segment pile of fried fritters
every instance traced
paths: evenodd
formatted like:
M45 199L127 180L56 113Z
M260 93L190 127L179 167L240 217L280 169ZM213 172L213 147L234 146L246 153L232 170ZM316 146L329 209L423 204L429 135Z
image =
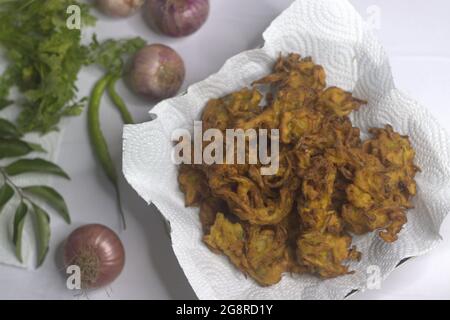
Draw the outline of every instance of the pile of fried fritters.
M350 273L346 262L360 259L360 253L353 247L351 234L359 235L378 230L381 238L387 242L394 242L403 225L407 222L406 211L412 207L410 199L416 194L415 174L420 170L414 163L415 153L407 137L396 133L389 124L383 129L370 129L371 138L365 141L360 139L360 130L352 125L348 115L366 103L337 87L327 87L324 68L314 63L311 58L302 58L297 53L278 58L271 74L255 82L252 87L209 101L202 115L203 129L216 128L223 131L234 128L249 129L280 129L279 170L275 175L261 176L261 164L245 164L181 165L179 173L180 189L184 192L186 205L199 207L205 242L212 251L226 255L235 266L265 287L280 282L283 272L314 274L326 279Z

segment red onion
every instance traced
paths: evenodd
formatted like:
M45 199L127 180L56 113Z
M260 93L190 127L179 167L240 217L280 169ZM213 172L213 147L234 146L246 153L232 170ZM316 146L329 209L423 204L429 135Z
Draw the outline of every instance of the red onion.
M78 228L71 233L66 241L64 248L64 263L66 267L73 265L79 266L81 273L81 285L82 289L87 289L103 287L109 284L117 278L123 269L125 261L125 254L123 245L116 233L107 227L99 224L90 224Z
M183 83L185 76L185 67L182 59L177 52L167 46L160 44L147 45L134 56L128 78L132 90L137 93L152 98L161 99L174 96L179 90Z
M104 13L110 16L115 17L127 17L137 12L138 9L144 4L145 0L97 0L97 4L100 10Z
M146 11L144 15L149 25L158 29L164 34L175 37L180 37L190 35L199 29L206 21L209 14L209 0L148 0L144 10Z

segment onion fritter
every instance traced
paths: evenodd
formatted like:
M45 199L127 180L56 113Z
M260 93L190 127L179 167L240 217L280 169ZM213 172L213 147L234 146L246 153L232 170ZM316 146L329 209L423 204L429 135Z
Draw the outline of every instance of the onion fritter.
M361 140L359 128L354 127L348 116L366 102L337 87L327 87L324 67L315 64L311 58L302 58L296 53L278 59L272 73L254 83L251 89L245 88L221 98L210 100L202 113L203 129L215 128L223 132L227 129L278 129L280 133L279 171L271 176L261 176L262 163L244 164L181 165L179 175L180 189L184 192L186 206L200 206L200 220L205 234L203 240L214 252L226 255L235 266L263 286L272 285L280 281L284 272L315 274L323 278L336 277L350 273L347 262L360 259L360 254L352 244L352 234L360 235L376 231L385 242L394 242L407 220L406 213L412 206L411 199L416 193L415 175L420 170L414 163L415 152L408 138L395 132L391 126L370 130L371 138L365 141Z

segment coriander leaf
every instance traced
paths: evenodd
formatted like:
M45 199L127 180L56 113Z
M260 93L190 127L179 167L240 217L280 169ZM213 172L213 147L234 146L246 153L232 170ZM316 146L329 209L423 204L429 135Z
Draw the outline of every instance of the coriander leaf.
M7 69L1 76L0 74L0 110L1 110L7 107L12 104L13 104L13 101L9 100L8 98L10 90L13 84L12 71L13 73L13 67L9 66Z
M0 111L5 108L13 104L14 103L13 101L2 98L0 98Z
M131 55L135 54L135 53L146 45L146 41L139 37L119 40L109 39L101 43L97 39L94 34L92 42L89 48L89 62L92 64L96 64L103 68L110 73L117 74L122 73L125 62L124 59Z
M77 116L81 114L87 101L87 97L80 99L81 100L67 107L66 108L63 113L63 116Z
M42 1L17 0L13 1L0 2L0 45L5 52L5 56L9 64L6 71L0 78L0 108L9 104L8 97L11 86L17 87L22 95L15 103L22 109L16 123L22 132L34 131L44 133L55 130L61 118L68 115L78 114L80 107L74 108L77 90L75 85L79 71L87 63L88 55L88 48L81 44L81 30L69 30L66 25L68 5L78 5L81 9L81 13L83 25L91 25L95 20L89 12L89 5L73 0L50 0Z

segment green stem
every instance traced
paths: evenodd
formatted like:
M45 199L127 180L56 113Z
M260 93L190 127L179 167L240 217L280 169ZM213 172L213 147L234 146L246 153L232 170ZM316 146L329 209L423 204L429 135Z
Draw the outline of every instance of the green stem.
M98 81L91 94L88 110L88 127L89 135L93 152L103 168L103 170L114 187L116 192L118 205L120 212L124 229L126 228L125 216L124 215L121 204L120 193L118 185L118 178L116 169L108 148L106 140L101 129L100 120L100 110L101 100L106 90L109 83L113 78L112 74L108 74Z
M117 82L121 77L119 76L115 76L109 81L107 90L110 97L114 104L117 108L121 115L122 119L125 124L134 124L134 121L125 103L121 97L118 94L115 88L115 86Z
M9 177L6 172L5 172L3 167L0 167L0 172L3 177L5 182L8 184L19 194L21 201L28 201L29 203L33 203L23 192L21 188L16 185Z

